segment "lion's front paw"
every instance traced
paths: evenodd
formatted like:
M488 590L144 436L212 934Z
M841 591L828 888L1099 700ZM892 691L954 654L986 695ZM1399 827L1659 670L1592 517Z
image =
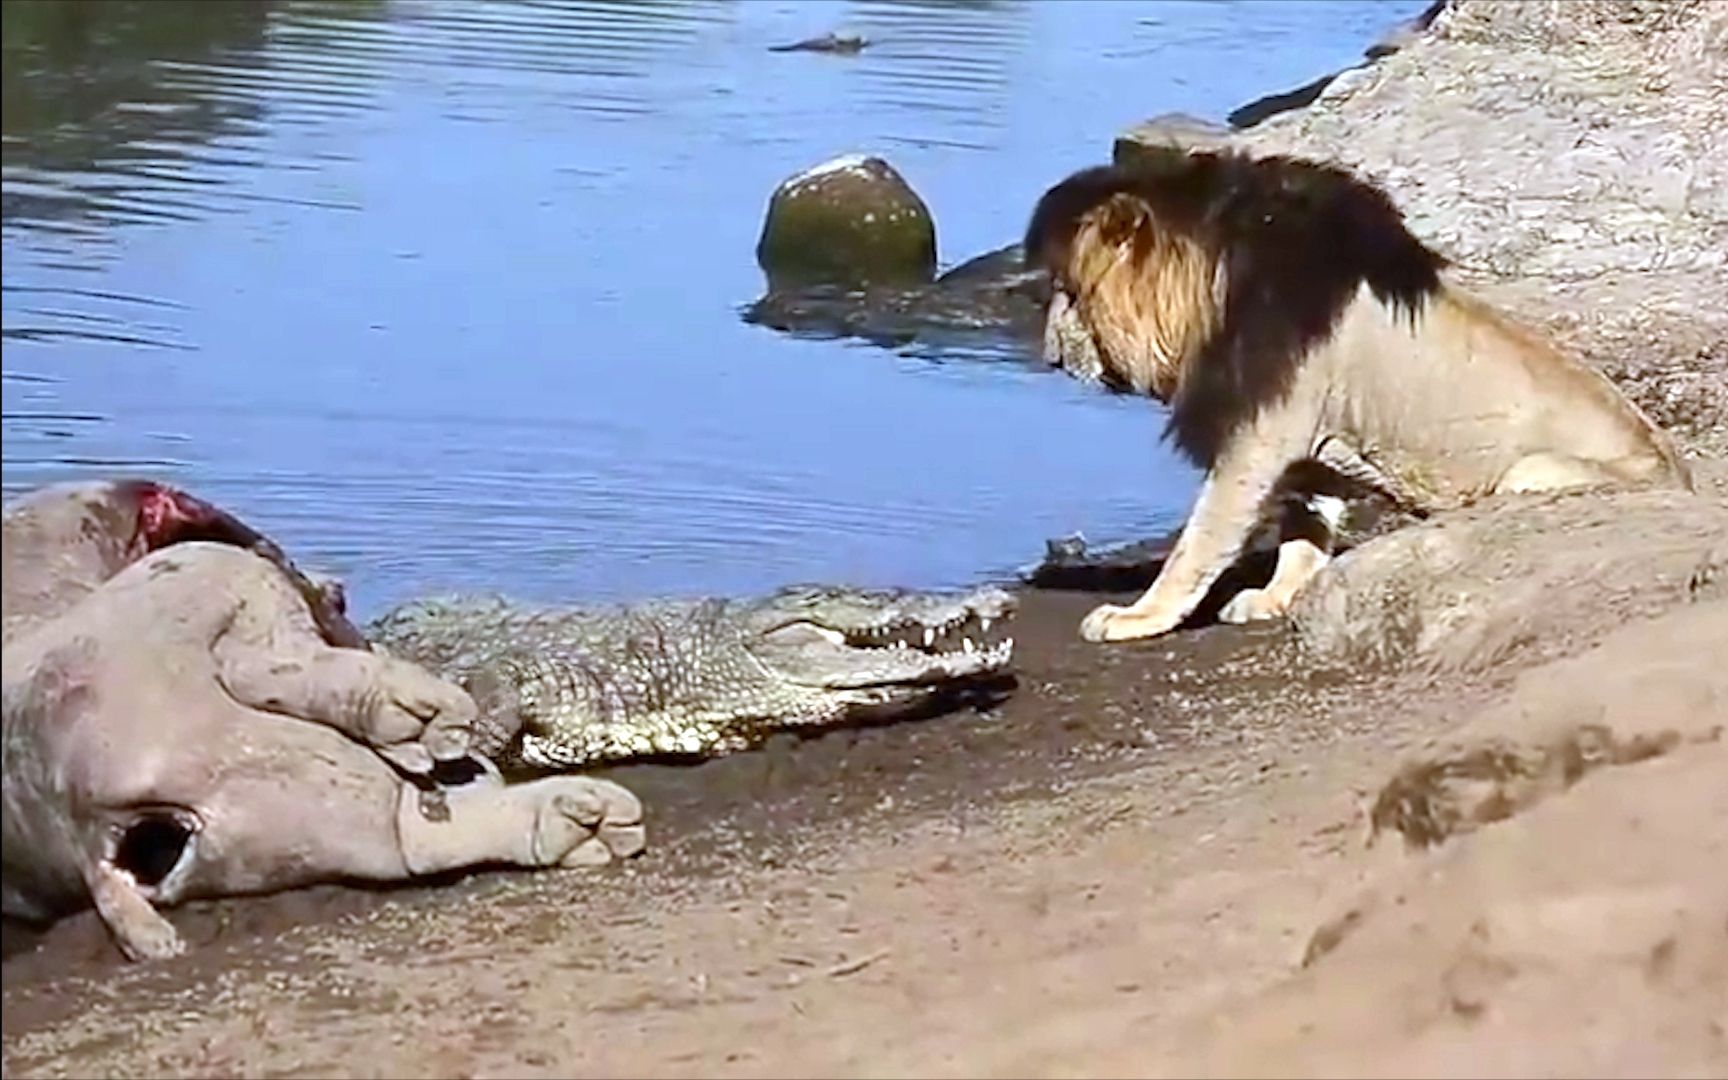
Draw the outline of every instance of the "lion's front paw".
M1277 618L1286 614L1286 605L1264 589L1252 588L1240 591L1219 611L1218 620L1225 623L1240 624Z
M100 917L111 933L124 956L133 961L162 960L178 956L186 951L185 943L171 923L143 896L131 874L116 867L105 859L96 865L90 884L92 901Z
M1113 605L1101 605L1089 613L1081 623L1080 634L1085 641L1096 643L1131 640L1156 636L1174 629L1174 624L1160 617L1143 615L1128 607Z
M1095 643L1105 642L1111 640L1109 633L1111 623L1126 612L1127 608L1117 605L1100 605L1087 614L1081 622L1080 633L1083 640Z

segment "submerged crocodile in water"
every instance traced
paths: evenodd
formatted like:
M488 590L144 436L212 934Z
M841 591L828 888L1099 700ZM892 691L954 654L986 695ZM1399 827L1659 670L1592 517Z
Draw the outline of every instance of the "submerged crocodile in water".
M993 586L961 593L799 586L753 599L664 600L611 608L528 607L495 597L413 601L376 619L366 630L377 648L418 663L466 687L480 708L474 747L507 768L568 769L630 759L715 756L751 747L779 730L812 729L889 715L932 711L974 692L1000 689L1008 682L1013 644L1004 625L1016 609L1013 595Z

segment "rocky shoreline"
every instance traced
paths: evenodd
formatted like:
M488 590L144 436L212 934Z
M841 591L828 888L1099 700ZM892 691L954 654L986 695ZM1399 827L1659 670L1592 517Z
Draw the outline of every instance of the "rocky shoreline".
M1336 80L1308 109L1274 118L1239 136L1254 153L1286 153L1331 159L1363 173L1390 191L1417 235L1452 260L1465 281L1600 365L1694 454L1719 458L1728 453L1728 308L1703 298L1728 295L1728 22L1728 8L1702 0L1571 0L1553 5L1465 1L1440 14L1418 43Z

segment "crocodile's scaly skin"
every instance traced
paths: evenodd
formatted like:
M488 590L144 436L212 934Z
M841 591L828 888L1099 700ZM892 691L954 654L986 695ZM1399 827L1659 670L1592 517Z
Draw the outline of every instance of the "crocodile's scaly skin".
M942 655L883 645L867 648L831 643L847 632L867 638L890 628L916 642L974 620L1007 618L1014 602L998 589L965 594L846 593L844 618L803 594L796 599L661 601L613 609L528 608L497 599L422 600L376 619L367 632L381 649L426 666L469 689L480 709L475 748L504 764L559 770L646 757L718 755L750 747L774 730L836 723L855 709L929 697L951 684L1002 673L1011 657L1011 642ZM891 595L874 626L859 621L878 595ZM779 637L789 625L822 627L790 645Z
M594 762L666 755L716 755L747 748L775 726L803 726L834 720L846 709L844 703L808 689L770 680L755 690L748 709L711 709L700 704L703 676L687 679L638 671L626 675L624 687L615 679L597 677L591 666L552 656L532 655L503 660L499 672L514 689L517 713L522 725L519 758L538 767L576 767ZM669 691L658 705L644 708L640 702L664 690ZM480 749L496 754L507 748L497 745Z

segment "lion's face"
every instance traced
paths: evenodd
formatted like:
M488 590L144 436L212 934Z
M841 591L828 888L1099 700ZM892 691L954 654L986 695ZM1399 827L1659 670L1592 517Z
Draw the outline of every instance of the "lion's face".
M1045 360L1079 378L1168 400L1180 382L1182 371L1217 326L1223 278L1219 261L1195 241L1159 226L1149 207L1135 195L1119 194L1082 216L1062 261L1052 272L1052 298L1046 314L1044 344Z

